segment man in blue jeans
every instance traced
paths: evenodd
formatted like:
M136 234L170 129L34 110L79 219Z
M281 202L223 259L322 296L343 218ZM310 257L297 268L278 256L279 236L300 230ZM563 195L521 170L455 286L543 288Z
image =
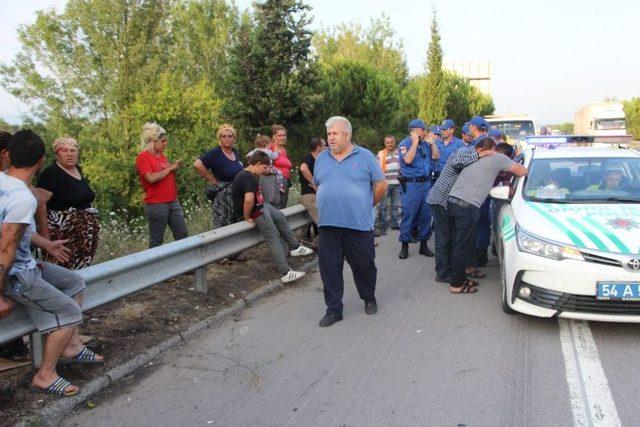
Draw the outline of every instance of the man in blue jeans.
M335 116L328 119L326 123L329 148L317 156L315 165L314 180L317 187L317 201L319 216L319 265L324 291L326 314L319 323L319 327L328 327L343 319L342 313L343 309L342 299L344 291L343 266L345 258L351 267L356 287L360 298L364 301L366 314L373 314L377 313L377 302L375 296L377 269L375 263L373 206L382 198L387 189L387 183L375 156L368 150L351 143L352 129L350 122L345 117Z

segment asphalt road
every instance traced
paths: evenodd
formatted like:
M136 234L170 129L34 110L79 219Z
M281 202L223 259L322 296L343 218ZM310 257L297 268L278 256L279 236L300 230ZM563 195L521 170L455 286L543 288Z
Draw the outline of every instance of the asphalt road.
M636 412L640 386L640 326L560 321L502 314L496 260L492 260L477 295L450 295L447 286L434 282L433 259L417 255L417 246L412 244L408 260L398 260L397 232L378 239L377 253L379 314L368 316L364 312L347 268L344 320L327 329L316 326L324 312L319 273L315 271L299 283L246 309L240 319L228 321L166 357L159 368L118 395L96 400L97 408L77 412L64 423L69 426L182 426L213 425L236 426L261 425L349 426L396 425L467 426L503 426L640 425Z

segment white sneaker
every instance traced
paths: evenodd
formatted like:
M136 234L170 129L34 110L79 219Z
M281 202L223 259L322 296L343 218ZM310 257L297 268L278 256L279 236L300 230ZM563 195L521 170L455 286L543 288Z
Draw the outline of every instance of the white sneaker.
M299 271L289 270L281 279L282 284L283 283L288 283L296 280L306 275L306 273L301 271Z
M293 257L306 256L311 254L314 252L313 249L307 247L302 245L299 246L299 247L295 249L290 251L290 255Z

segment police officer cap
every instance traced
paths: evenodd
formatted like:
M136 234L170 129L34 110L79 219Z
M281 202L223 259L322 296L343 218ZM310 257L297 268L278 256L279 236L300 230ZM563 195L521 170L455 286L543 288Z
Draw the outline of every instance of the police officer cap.
M408 125L408 128L411 129L417 128L426 129L426 126L424 122L420 119L416 119L418 118L411 120Z
M453 120L449 119L445 119L440 126L440 129L443 130L447 130L452 128L455 127L455 124Z
M461 131L461 133L464 134L469 134L470 132L469 126L469 122L467 122L462 126Z
M474 116L469 122L470 124L475 126L480 129L486 130L488 127L488 123L483 117L479 116Z
M489 130L488 135L494 138L501 138L503 135L499 128L493 128Z
M430 127L430 132L436 135L440 136L441 134L441 128L439 126L435 125L434 125Z

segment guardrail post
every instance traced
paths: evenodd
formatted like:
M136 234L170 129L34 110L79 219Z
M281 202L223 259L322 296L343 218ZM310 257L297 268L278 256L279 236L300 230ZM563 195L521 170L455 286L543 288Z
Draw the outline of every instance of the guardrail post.
M39 368L42 362L43 357L44 353L45 343L45 336L38 332L34 332L29 335L31 355L31 363L34 368Z
M208 285L206 275L206 267L201 267L195 270L194 279L194 287L196 291L203 293L208 293Z

